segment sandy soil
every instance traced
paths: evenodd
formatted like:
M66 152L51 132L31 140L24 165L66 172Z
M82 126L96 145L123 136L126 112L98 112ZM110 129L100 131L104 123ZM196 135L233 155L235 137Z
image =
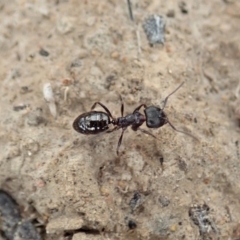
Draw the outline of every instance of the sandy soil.
M132 0L134 23L130 20L126 1L94 1L82 0L28 1L24 0L10 1L1 0L0 5L0 77L1 81L0 124L0 179L1 189L9 193L19 205L22 219L31 221L44 239L76 239L240 239L240 184L239 127L240 111L239 107L240 31L240 2L236 0L208 0L164 1ZM175 132L169 125L150 131L161 140L129 129L125 133L119 156L116 155L116 147L121 131L97 136L87 136L79 134L72 129L72 122L79 114L89 111L95 101L103 102L116 117L120 116L120 93L125 104L125 113L130 113L141 103L161 105L164 98L184 81L184 86L170 98L165 112L175 127L190 132L198 138L199 142L183 134ZM166 21L165 44L150 46L142 27L143 20L153 14L161 14ZM58 116L53 116L43 95L43 86L47 83L51 83Z

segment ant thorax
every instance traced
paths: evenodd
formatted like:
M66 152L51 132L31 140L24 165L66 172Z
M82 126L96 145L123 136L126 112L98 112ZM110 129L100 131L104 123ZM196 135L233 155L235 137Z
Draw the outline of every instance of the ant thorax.
M117 125L123 127L121 128L125 128L129 126L130 126L135 123L135 116L132 114L127 114L126 116L117 118L116 123Z

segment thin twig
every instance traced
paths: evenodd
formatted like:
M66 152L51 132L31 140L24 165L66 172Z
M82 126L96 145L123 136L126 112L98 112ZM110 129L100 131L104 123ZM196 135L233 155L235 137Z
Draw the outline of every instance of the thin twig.
M129 0L127 0L129 13L130 17L131 20L134 21L134 19L132 11L131 1Z

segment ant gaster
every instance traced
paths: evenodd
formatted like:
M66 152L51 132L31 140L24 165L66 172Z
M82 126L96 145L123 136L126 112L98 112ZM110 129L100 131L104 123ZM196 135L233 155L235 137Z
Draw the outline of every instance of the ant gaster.
M124 110L124 103L121 104L121 117L114 118L108 108L100 102L95 102L91 108L91 111L80 115L74 120L73 124L73 128L78 132L86 135L91 134L97 134L103 132L109 133L122 128L122 132L118 142L117 149L117 156L119 153L119 148L121 144L124 132L130 125L133 131L139 130L144 133L156 138L153 134L146 130L139 127L146 121L147 128L159 128L168 123L175 131L183 133L197 139L189 133L176 129L173 125L168 119L164 111L166 105L169 97L177 91L183 84L183 83L179 86L171 93L165 98L162 108L151 106L147 107L146 104L141 104L130 114L123 116ZM106 112L98 111L93 111L96 105L100 105ZM143 107L144 109L144 115L138 111ZM110 124L116 126L112 129L108 129Z

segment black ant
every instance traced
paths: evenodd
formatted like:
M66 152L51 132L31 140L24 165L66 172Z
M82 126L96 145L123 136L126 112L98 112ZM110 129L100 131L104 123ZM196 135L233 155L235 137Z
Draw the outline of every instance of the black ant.
M146 130L139 127L146 121L147 128L159 128L168 123L175 131L183 133L197 139L189 133L176 129L173 125L168 119L164 111L163 111L167 103L169 97L177 91L183 84L183 83L179 86L171 93L165 98L162 109L155 106L151 106L147 107L146 104L141 104L130 114L123 116L124 110L124 103L121 104L121 117L114 118L111 113L106 106L99 102L95 102L91 108L91 111L80 115L75 119L73 123L73 127L77 132L88 135L89 134L97 134L103 132L109 133L122 128L122 132L118 142L117 149L117 156L119 153L119 148L121 144L124 132L127 128L127 127L131 126L134 131L140 130L142 132L156 138L153 134ZM92 111L98 103L106 112L98 111ZM144 115L138 111L144 106ZM113 129L108 130L111 123L115 126Z

